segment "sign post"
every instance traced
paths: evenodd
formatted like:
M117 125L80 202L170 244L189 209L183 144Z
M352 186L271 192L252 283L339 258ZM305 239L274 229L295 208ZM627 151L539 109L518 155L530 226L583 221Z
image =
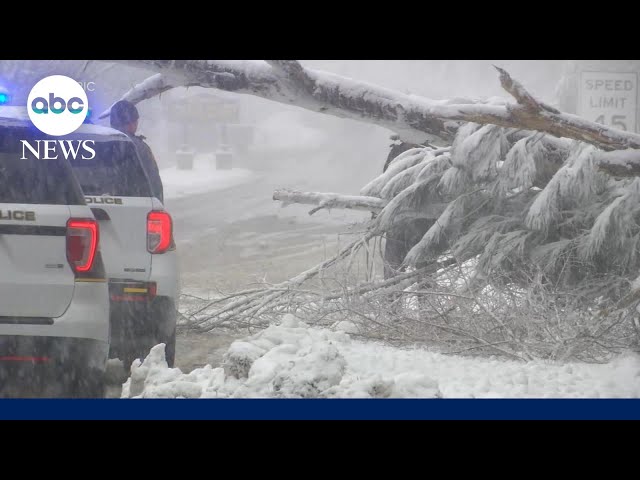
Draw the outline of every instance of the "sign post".
M588 120L621 130L637 133L637 124L638 84L637 73L597 72L582 71L580 79L580 91L578 107L578 115Z
M239 118L239 105L236 103L225 101L209 95L199 95L175 101L169 105L168 113L171 119L185 123L228 123L237 122Z

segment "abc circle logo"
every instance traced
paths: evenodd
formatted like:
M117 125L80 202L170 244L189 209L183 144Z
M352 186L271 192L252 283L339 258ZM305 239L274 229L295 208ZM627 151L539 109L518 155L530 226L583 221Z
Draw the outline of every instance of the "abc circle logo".
M80 127L86 118L88 106L88 100L85 92L79 83L68 77L61 75L54 75L45 78L36 83L29 94L27 102L27 109L29 117L35 126L46 134L54 136L62 136L71 133Z

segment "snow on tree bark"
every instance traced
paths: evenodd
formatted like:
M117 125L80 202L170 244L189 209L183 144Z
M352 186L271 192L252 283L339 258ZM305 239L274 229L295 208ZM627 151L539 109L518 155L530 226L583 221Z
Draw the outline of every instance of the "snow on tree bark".
M503 105L481 104L452 104L447 101L436 101L413 95L409 95L389 89L328 73L305 68L296 61L246 61L180 60L127 60L121 62L134 66L150 69L167 76L166 80L156 82L165 85L196 85L258 96L271 100L341 117L366 121L394 130L407 141L419 143L427 137L436 141L452 142L461 121L538 131L589 143L605 150L640 148L640 135L611 128L557 110L538 101L504 70L499 68L501 84L519 103ZM129 91L125 96L134 103L149 98L150 89L146 89L145 94L139 97Z
M263 61L141 60L121 61L129 65L153 70L167 77L162 84L199 86L224 90L242 94L249 94L286 104L297 106L322 113L374 123L398 132L406 139L419 144L426 138L438 142L448 142L453 139L457 125L432 115L422 104L424 100L420 98L324 72L299 67L297 76L289 74L296 68L291 61L274 61L276 68ZM144 96L138 97L130 91L125 94L128 100L136 103L148 98L148 88ZM430 106L438 107L436 102L429 102ZM313 89L308 85L313 81ZM109 112L105 112L100 116L106 116Z

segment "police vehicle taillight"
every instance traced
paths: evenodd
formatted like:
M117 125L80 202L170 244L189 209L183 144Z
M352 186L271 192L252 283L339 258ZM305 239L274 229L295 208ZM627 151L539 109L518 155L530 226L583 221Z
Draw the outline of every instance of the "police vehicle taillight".
M66 245L68 262L75 273L84 273L88 272L92 269L98 248L99 236L99 230L98 223L93 219L73 219L68 219L67 226Z
M153 254L160 254L175 248L173 237L173 228L171 215L164 211L151 211L147 217L147 250Z

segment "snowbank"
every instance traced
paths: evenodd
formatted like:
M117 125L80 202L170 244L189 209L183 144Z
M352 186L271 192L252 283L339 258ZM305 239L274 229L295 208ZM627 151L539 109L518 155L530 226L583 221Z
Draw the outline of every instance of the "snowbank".
M214 155L197 155L192 170L179 170L175 167L166 168L159 171L163 184L165 198L178 198L191 195L229 188L248 182L255 178L254 173L249 170L240 168L235 168L231 170L215 170L215 159Z
M525 363L492 359L447 356L420 349L400 349L377 344L354 341L343 331L312 328L287 314L280 325L272 326L250 337L233 343L225 355L222 367L213 368L209 365L186 374L177 369L168 369L164 356L164 344L156 345L143 362L134 362L131 376L123 386L122 397L147 398L154 397L177 398L213 398L217 397L254 398L278 397L283 398L368 398L630 398L640 397L640 356L628 354L606 365L574 364L558 364L540 361ZM344 321L339 327L344 330L351 329Z

